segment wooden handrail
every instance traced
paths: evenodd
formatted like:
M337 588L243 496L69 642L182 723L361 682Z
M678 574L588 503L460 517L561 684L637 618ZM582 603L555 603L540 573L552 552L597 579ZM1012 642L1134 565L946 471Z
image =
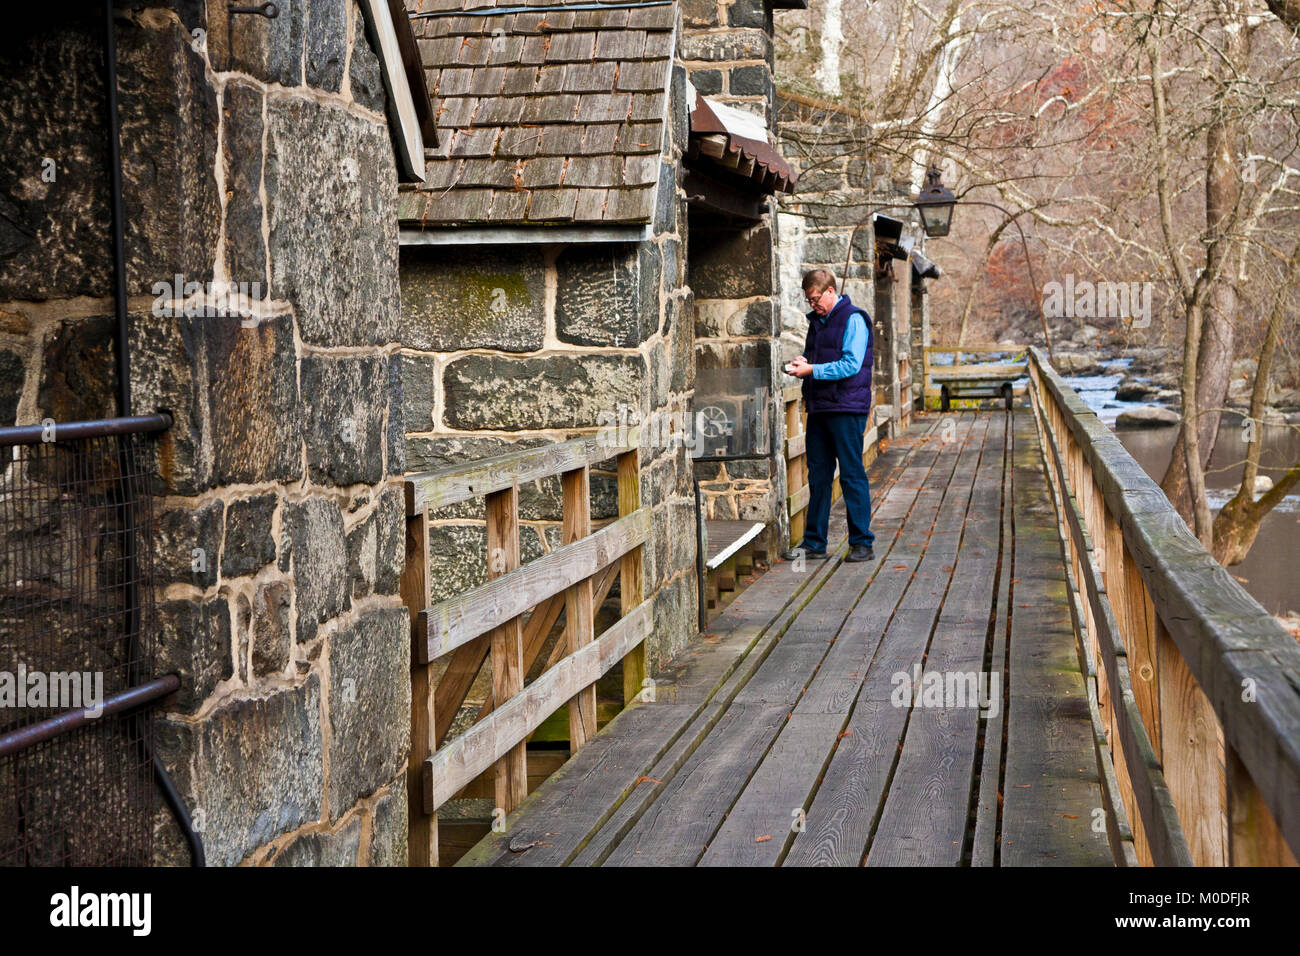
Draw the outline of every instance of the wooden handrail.
M496 806L509 815L527 793L526 740L541 723L568 701L571 753L584 745L596 732L595 683L622 659L627 703L640 693L645 670L643 642L653 629L652 601L642 601L642 550L650 532L650 510L640 502L639 430L610 428L591 436L407 476L407 564L401 593L412 619L412 747L408 762L411 865L437 865L437 809L491 768ZM436 604L430 603L429 510L477 497L485 498L488 567L486 583ZM521 565L519 538L519 483L560 476L564 509L561 547ZM617 461L620 518L592 532L590 514L590 468L613 457ZM492 697L468 732L439 745L485 661L491 659ZM622 618L597 637L594 632L596 593L607 594L614 566L618 565ZM525 676L564 607L564 630L541 675L525 688ZM450 654L450 663L440 680L434 679L433 662ZM534 608L526 628L522 618Z
M649 508L642 508L602 528L470 590L421 611L416 622L415 648L419 664L434 661L512 618L523 614L547 599L591 577L646 540L650 530Z
M549 445L523 449L494 457L405 476L406 504L408 518L426 509L435 509L506 489L512 485L554 476L603 461L638 447L640 431L635 426L621 430L614 428L603 429L595 434Z
M1138 857L1142 863L1211 865L1294 864L1300 841L1300 646L1198 542L1161 490L1097 416L1088 409L1037 348L1031 349L1031 395L1056 484L1064 491L1067 553L1077 582L1086 590L1084 643L1099 662L1094 691L1108 722L1108 741L1131 818Z

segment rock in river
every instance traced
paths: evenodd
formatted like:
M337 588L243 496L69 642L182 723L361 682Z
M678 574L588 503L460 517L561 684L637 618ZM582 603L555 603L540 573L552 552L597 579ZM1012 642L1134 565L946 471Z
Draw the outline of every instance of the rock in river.
M1152 405L1148 405L1122 412L1116 418L1116 428L1154 428L1178 425L1181 420L1179 414L1169 409Z

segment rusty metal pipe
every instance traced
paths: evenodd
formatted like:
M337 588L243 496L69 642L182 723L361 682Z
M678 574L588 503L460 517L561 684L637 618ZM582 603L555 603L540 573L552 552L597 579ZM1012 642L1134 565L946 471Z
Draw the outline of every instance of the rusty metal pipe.
M164 676L106 697L98 714L92 713L90 708L68 711L42 721L0 735L0 758L19 752L99 719L130 711L174 692L180 688L180 679L175 673Z

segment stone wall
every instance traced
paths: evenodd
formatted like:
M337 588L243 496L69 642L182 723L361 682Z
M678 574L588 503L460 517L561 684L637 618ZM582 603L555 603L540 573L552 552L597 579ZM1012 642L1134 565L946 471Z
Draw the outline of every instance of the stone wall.
M686 223L678 157L685 138L685 71L674 69L652 239L643 242L445 246L404 245L401 252L402 366L409 470L426 470L498 455L515 448L554 443L624 421L680 423L686 416L694 383L691 291L683 283ZM652 508L652 531L645 547L643 594L654 599L654 631L646 643L651 670L696 634L695 527L689 448L679 439L643 443L641 454L642 503ZM430 563L434 601L460 593L486 580L484 501L477 499L431 513ZM561 495L559 477L520 488L521 559L528 562L560 545ZM617 517L616 475L612 459L592 474L593 526ZM598 630L618 615L615 601L598 622ZM488 667L470 699L487 693ZM662 430L645 428L647 438Z
M119 12L117 26L134 412L168 410L176 422L165 438L156 506L157 673L179 672L183 688L160 707L156 746L200 828L210 864L405 864L406 852L405 760L409 733L408 624L397 593L403 555L404 431L400 398L395 167L377 58L365 38L362 14L351 0L282 0L277 20L244 15L228 25L225 2ZM7 34L0 47L0 337L0 406L5 424L115 415L112 300L101 14L67 11L37 36ZM244 314L213 315L158 285L243 282L253 300ZM159 863L187 864L189 855L169 814L159 812L155 855Z
M783 281L797 286L803 273L814 268L827 268L841 282L841 290L873 316L873 390L874 420L886 435L904 426L896 409L908 407L895 393L901 381L897 366L910 362L911 323L910 263L895 259L888 271L882 270L875 254L875 237L871 222L874 213L905 219L906 210L889 204L911 204L905 186L876 175L866 117L849 109L779 93L777 109L782 151L800 171L798 192L782 199L779 217ZM806 306L792 297L781 304L781 360L787 361L802 351L807 329Z
M697 214L692 217L692 239L688 278L696 299L696 359L699 369L764 369L770 391L769 426L778 435L768 448L779 448L783 425L780 389L791 380L780 372L781 361L771 346L780 329L776 318L781 296L773 207L770 201L764 205L761 221L749 226L721 222ZM763 0L683 0L680 54L693 85L700 94L753 113L774 129L772 15ZM784 528L784 462L781 454L771 454L765 459L697 465L707 518L756 520Z

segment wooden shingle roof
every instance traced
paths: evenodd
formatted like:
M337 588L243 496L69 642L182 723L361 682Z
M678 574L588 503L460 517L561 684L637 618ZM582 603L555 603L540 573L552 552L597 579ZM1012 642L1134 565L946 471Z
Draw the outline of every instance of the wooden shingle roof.
M522 0L407 0L427 79L437 108L438 148L426 152L426 182L420 189L403 193L398 208L404 226L616 224L648 223L653 213L674 43L675 5L669 0L656 0L600 9L574 9L591 4L528 3Z

